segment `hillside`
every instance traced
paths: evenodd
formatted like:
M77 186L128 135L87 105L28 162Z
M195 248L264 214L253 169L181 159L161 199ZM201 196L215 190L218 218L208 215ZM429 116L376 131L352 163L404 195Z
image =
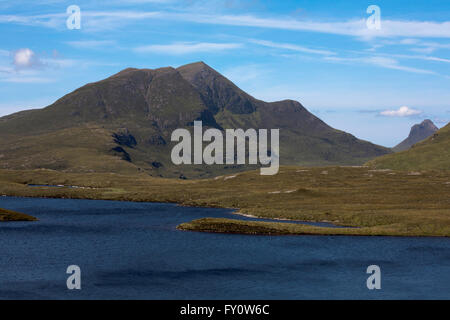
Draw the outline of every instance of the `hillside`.
M447 125L425 140L412 146L409 150L393 154L383 156L368 162L367 165L377 168L386 168L400 170L450 170L450 124Z
M404 151L407 150L417 143L424 140L434 134L438 129L432 121L427 119L422 122L422 123L414 125L411 129L409 136L404 140L392 149L396 152Z
M46 108L21 112L0 118L0 169L32 169L43 168L69 172L110 172L128 174L144 172L152 176L175 177L204 177L249 169L249 166L187 166L177 167L171 163L170 152L174 144L170 142L171 133L178 128L192 129L193 120L203 120L203 125L220 129L229 128L280 128L280 164L313 166L320 165L358 165L378 156L390 153L389 149L360 140L349 134L332 128L306 110L299 102L288 100L270 103L255 99L240 89L230 81L205 64L201 62L183 66L177 69L169 67L152 70L128 68L104 80L86 85L68 94Z

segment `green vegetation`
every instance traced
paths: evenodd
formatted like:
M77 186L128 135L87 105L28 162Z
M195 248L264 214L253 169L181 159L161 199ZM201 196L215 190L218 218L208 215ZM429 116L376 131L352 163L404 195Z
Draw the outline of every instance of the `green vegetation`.
M450 124L444 127L425 140L414 145L409 150L380 157L368 162L367 165L376 168L388 168L398 170L445 170L450 171Z
M234 208L240 213L266 218L308 221L327 221L337 225L359 227L339 229L304 226L275 222L268 227L278 230L273 233L318 234L384 235L413 236L450 236L450 173L441 171L427 171L415 172L384 170L376 170L366 167L325 167L321 168L281 167L279 174L272 176L260 176L259 170L202 180L187 180L154 178L142 173L133 176L128 175L92 173L88 174L66 173L50 170L36 170L22 171L0 170L0 195L46 197L168 202L191 206ZM238 223L240 232L247 233L240 227L244 224L248 224L248 232L254 232L253 222L235 222L230 226L228 220L219 226L215 224L217 231L233 230ZM28 184L77 186L79 188L29 187ZM200 225L205 232L205 222L185 225L181 228L191 230ZM265 227L269 226L259 222L255 225ZM208 225L215 220L207 220Z
M38 219L29 215L0 208L0 222L20 221L35 221Z

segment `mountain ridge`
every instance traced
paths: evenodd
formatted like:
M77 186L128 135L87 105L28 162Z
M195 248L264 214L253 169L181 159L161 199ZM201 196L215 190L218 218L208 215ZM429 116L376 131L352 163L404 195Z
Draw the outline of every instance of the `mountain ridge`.
M221 74L201 61L176 68L169 67L150 69L127 68L103 80L87 84L65 95L46 108L21 112L0 118L0 138L7 142L0 146L0 168L11 169L28 169L43 168L74 172L144 172L153 176L176 177L205 177L255 168L254 166L194 166L176 167L170 161L171 133L178 128L192 129L193 120L201 120L205 127L245 129L251 128L280 129L280 150L281 164L310 165L358 165L377 156L390 153L390 149L378 146L331 127L308 111L301 103L293 100L266 102L256 99L242 90ZM131 145L123 141L134 141Z

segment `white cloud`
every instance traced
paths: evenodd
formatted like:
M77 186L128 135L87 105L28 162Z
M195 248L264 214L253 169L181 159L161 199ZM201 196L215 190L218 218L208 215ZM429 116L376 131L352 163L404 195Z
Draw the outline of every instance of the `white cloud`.
M293 44L283 43L276 43L271 41L261 40L250 40L250 42L256 44L268 47L281 49L285 49L293 51L308 53L323 55L332 55L336 53L326 50L313 49Z
M227 50L234 49L241 47L243 45L236 43L208 43L204 42L196 43L183 42L174 43L163 45L150 45L138 47L134 49L136 52L145 53L157 53L177 55L193 53L202 52L214 52Z
M406 106L402 106L397 110L388 110L380 112L380 115L392 117L406 117L420 114L423 112L418 110L412 109Z
M38 58L32 50L28 48L24 48L18 50L13 53L13 63L16 68L21 69L31 68L34 67L39 66L42 64Z

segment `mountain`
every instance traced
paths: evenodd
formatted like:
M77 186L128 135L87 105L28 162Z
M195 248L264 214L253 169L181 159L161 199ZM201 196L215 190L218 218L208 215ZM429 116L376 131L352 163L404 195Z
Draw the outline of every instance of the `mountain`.
M422 122L422 123L414 125L411 129L409 136L403 141L393 148L394 151L397 152L403 151L408 149L417 143L424 140L432 135L439 130L432 121L427 119Z
M439 130L425 140L414 145L409 149L405 151L380 157L368 162L368 165L376 168L385 169L408 170L450 170L450 123Z
M172 164L170 156L172 147L176 144L170 141L171 133L178 128L193 129L193 120L201 120L204 126L225 129L249 128L280 129L280 164L305 165L358 165L378 156L390 153L389 149L360 140L349 134L332 128L306 110L299 102L287 100L270 103L258 100L241 90L229 80L202 62L198 62L177 68L143 69L128 68L104 80L86 85L68 94L46 108L21 112L0 118L0 168L17 169L30 169L43 168L73 172L100 172L129 173L144 172L153 176L176 177L204 177L248 169L250 166L226 165L204 166L194 165L176 166Z

